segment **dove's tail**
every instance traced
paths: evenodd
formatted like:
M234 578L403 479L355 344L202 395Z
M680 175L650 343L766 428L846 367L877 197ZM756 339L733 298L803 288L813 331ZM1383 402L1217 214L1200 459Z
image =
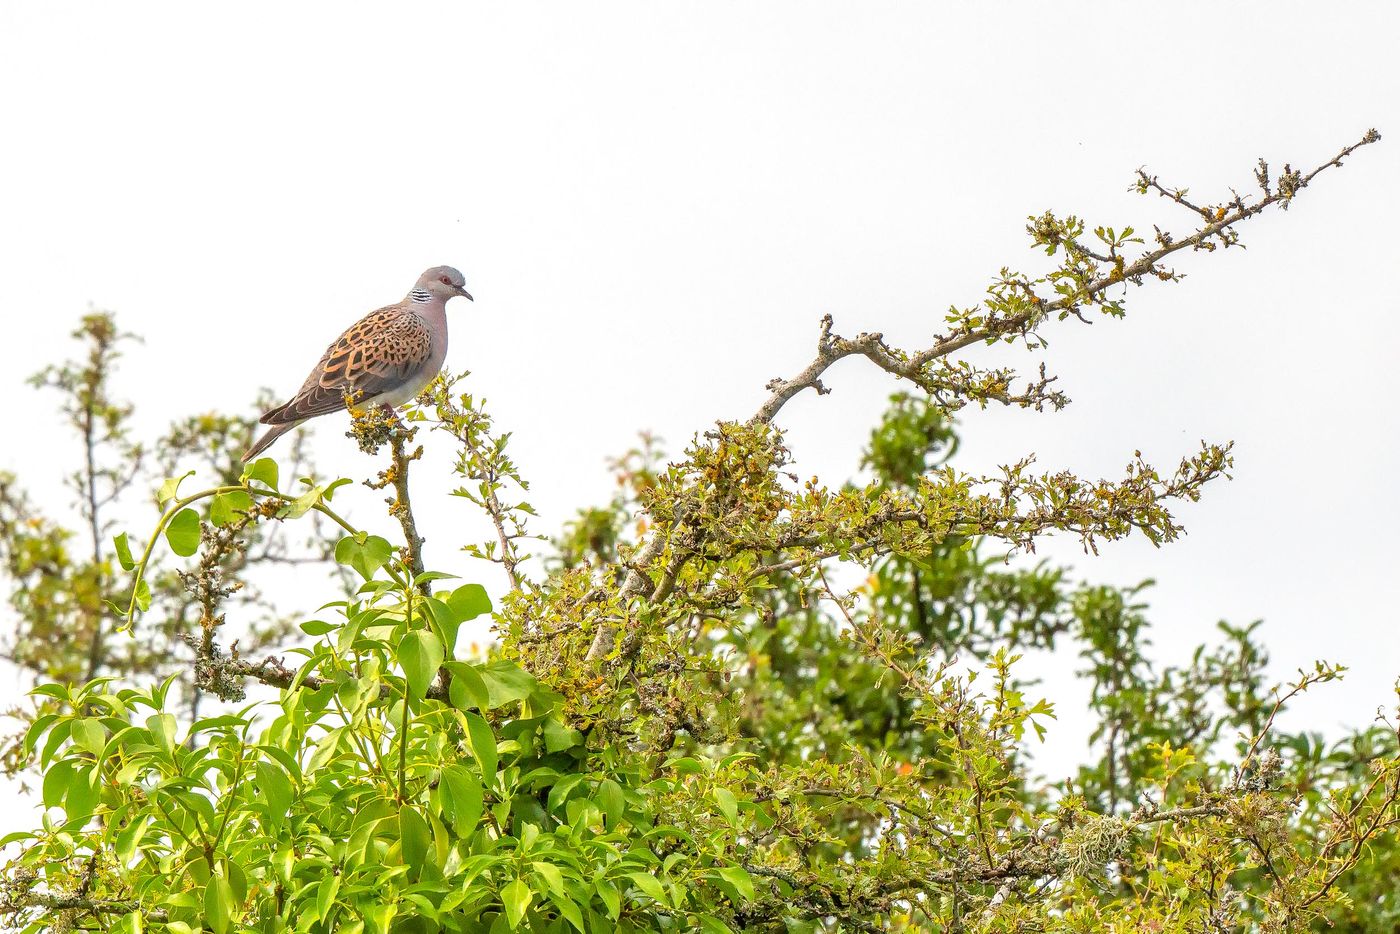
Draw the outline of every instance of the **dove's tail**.
M297 421L273 426L256 441L243 455L242 460L246 462L251 461L263 452L284 434L296 427L301 423Z

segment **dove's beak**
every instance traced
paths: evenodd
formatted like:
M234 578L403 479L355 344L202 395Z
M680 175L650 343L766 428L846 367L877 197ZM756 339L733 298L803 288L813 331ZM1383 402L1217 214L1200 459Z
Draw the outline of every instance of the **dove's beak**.
M473 296L464 289L466 288L458 288L457 291L458 294L470 301L474 301Z

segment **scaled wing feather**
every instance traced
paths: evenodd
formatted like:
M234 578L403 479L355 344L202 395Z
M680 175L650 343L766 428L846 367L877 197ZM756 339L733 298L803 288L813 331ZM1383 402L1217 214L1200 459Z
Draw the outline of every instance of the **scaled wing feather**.
M427 324L416 314L397 305L383 308L369 314L345 331L327 350L298 393L287 403L265 413L260 420L267 424L279 424L306 419L345 409L347 393L355 401L369 400L404 386L423 368L431 353L431 337Z

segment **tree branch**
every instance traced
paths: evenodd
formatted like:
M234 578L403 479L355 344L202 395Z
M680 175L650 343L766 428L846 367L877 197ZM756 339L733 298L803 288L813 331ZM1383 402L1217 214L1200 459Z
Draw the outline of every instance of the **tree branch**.
M1082 287L1048 301L1027 288L1022 309L1004 317L989 313L980 325L953 330L936 338L931 346L910 354L887 347L879 333L863 333L850 340L833 334L830 314L822 319L817 356L792 379L776 379L767 384L771 394L749 421L771 423L788 400L809 387L821 394L829 392L820 379L832 363L851 355L863 355L889 373L918 382L927 364L978 342L993 341L1016 333L1028 325L1051 315L1066 315L1095 300L1113 286L1128 281L1139 283L1146 276L1171 276L1159 266L1162 260L1184 249L1201 247L1276 204L1286 208L1295 195L1328 167L1341 167L1343 158L1381 138L1374 129L1304 176L1287 167L1276 188L1264 187L1265 197L1251 206L1238 199L1213 211L1197 208L1192 209L1210 219L1206 225L1180 240L1167 237L1160 245L1126 266L1119 257L1110 270L1088 280ZM1101 262L1110 258L1091 253L1070 238L1041 231L1050 245L1067 245L1088 258ZM1139 170L1139 190L1156 190L1171 196L1151 177ZM1007 279L1008 284L1026 285L1023 280Z
M168 921L168 913L163 909L144 909L139 902L103 899L72 895L57 895L35 892L27 892L8 896L0 904L0 914L12 914L30 908L41 908L51 911L72 911L96 916L126 914L139 911L144 919L161 923Z
M788 401L805 389L828 392L821 378L833 363L850 356L862 356L898 378L909 379L951 411L971 400L1038 408L1063 406L1069 399L1048 387L1053 380L1041 367L1040 378L1018 393L1010 391L1013 375L1007 370L982 371L942 361L972 344L1032 338L1036 326L1050 316L1084 318L1080 308L1096 305L1109 315L1122 314L1120 302L1104 298L1115 285L1142 284L1146 276L1173 282L1178 274L1160 265L1164 259L1184 249L1209 249L1238 242L1233 227L1275 205L1284 206L1317 175L1361 147L1380 140L1373 130L1304 176L1288 167L1276 186L1268 186L1266 172L1258 175L1265 197L1251 205L1238 196L1213 211L1197 210L1208 223L1179 240L1159 232L1156 246L1129 263L1118 253L1123 244L1141 241L1100 231L1094 232L1109 245L1107 255L1087 249L1077 240L1083 225L1073 218L1061 222L1049 215L1034 220L1028 228L1035 243L1053 253L1063 248L1067 256L1061 268L1034 282L1004 270L988 292L987 307L948 315L952 326L925 348L911 352L889 346L880 333L863 333L848 339L834 333L831 315L822 317L815 358L792 378L771 380L767 385L770 395L746 424L751 427L771 424ZM672 592L669 582L654 583L645 571L667 547L680 516L658 521L634 554L618 597L627 614L633 597ZM585 657L590 662L601 662L613 649L618 625L601 623ZM1155 542L1180 531L1163 516L1164 528L1146 527L1139 515L1120 515L1113 521L1144 529ZM1207 479L1229 466L1226 450L1215 448L1202 453L1216 461L1200 474ZM1157 190L1157 182L1140 171L1139 191ZM1041 506L1030 526L1055 525ZM1192 499L1199 485L1186 478L1181 492ZM1078 529L1088 545L1098 528L1088 524ZM1002 518L1014 528L1022 517L1003 513ZM1025 532L1017 541L1024 546L1033 533ZM1008 477L1007 484L1019 484L1020 476ZM1039 294L1037 286L1050 289L1051 295Z

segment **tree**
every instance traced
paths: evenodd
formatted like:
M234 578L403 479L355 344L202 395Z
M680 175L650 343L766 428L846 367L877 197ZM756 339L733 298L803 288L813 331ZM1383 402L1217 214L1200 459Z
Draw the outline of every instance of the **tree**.
M0 906L28 930L331 931L1301 930L1326 925L1367 931L1393 927L1400 761L1392 719L1332 746L1275 729L1282 706L1343 670L1322 662L1285 688L1269 689L1254 628L1222 626L1222 643L1162 668L1142 652L1148 629L1142 590L1071 585L1060 568L1009 569L997 559L1060 530L1092 547L1137 533L1164 545L1182 531L1169 510L1230 468L1229 445L1207 445L1165 473L1134 457L1119 481L1033 472L1030 457L983 478L956 470L953 415L969 403L1057 408L1067 402L1043 367L1030 381L959 355L973 344L1043 346L1042 330L1095 313L1121 317L1129 287L1177 279L1170 256L1237 246L1239 225L1291 200L1326 168L1380 137L1373 132L1311 172L1257 170L1260 194L1207 205L1140 172L1137 190L1182 204L1198 226L1152 237L1044 214L1027 229L1055 265L1034 278L1003 268L979 305L953 309L928 347L903 351L873 333L844 338L824 319L814 360L795 377L771 381L767 402L747 421L718 422L667 464L653 438L618 460L619 495L569 524L538 580L527 557L527 484L483 404L440 379L400 421L358 414L351 429L365 451L389 457L371 484L388 490L396 544L333 509L337 481L290 488L269 458L192 494L163 483L157 531L141 554L115 549L132 582L122 600L124 624L138 633L163 614L147 583L159 547L198 558L184 580L199 610L193 675L199 688L237 706L184 721L171 711L170 682L50 681L36 690L54 705L29 728L22 746L43 772L44 826L20 835ZM300 627L313 641L257 660L224 645L229 559L258 528L317 515L344 530L333 556L364 583ZM864 478L835 488L794 474L776 419L785 403L845 356L861 356L919 390L896 396L866 449ZM483 588L424 568L408 482L422 432L455 450L456 491L490 517L494 539L466 545L471 555L503 565L511 586L495 607ZM1039 788L1025 760L1027 738L1052 728L1053 705L1032 699L1015 673L1021 648L1074 643L1092 684L1100 757L1063 788ZM487 658L459 654L459 627L491 611L498 644ZM278 689L245 704L247 681Z

